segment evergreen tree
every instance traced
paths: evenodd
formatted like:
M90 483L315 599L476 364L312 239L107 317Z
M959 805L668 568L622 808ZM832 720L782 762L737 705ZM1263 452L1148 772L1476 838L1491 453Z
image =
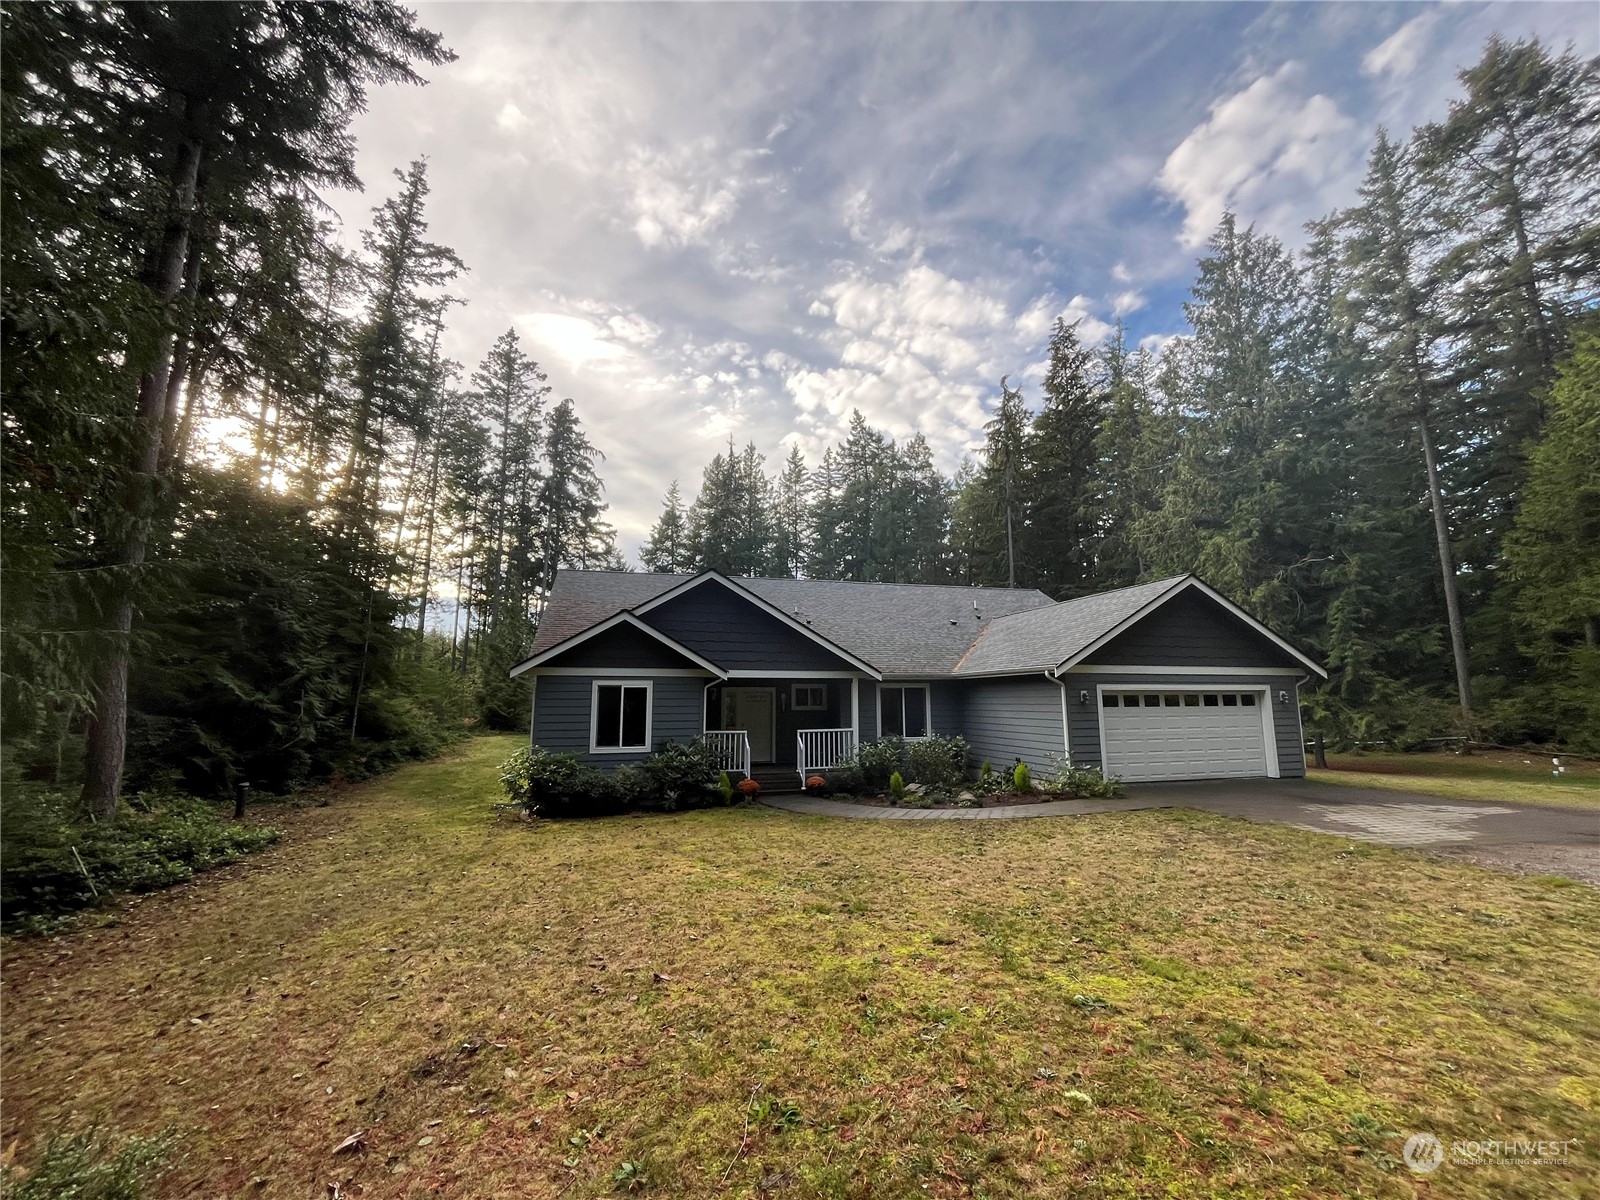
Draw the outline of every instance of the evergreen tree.
M662 514L652 529L649 539L641 549L641 558L648 571L660 573L687 573L695 570L695 561L691 550L688 521L678 482L674 479L665 497Z
M1101 521L1096 502L1097 441L1104 418L1105 398L1091 378L1092 354L1079 343L1075 326L1058 317L1050 340L1049 363L1043 385L1043 404L1032 424L1027 452L1029 471L1026 482L1029 512L1025 553L1037 585L1059 600L1094 591L1098 577L1097 560L1102 534Z
M802 454L798 446L791 446L782 471L774 482L772 524L775 539L772 556L773 574L797 578L805 575L810 551L810 518L809 507L810 477Z

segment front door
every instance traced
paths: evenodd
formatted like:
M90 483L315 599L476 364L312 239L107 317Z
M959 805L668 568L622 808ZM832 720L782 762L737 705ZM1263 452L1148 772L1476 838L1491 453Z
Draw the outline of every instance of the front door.
M724 688L724 728L745 730L749 738L752 762L771 763L774 759L775 688Z

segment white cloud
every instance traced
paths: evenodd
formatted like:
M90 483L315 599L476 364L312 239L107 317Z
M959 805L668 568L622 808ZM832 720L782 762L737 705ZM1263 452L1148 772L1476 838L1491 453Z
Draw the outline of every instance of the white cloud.
M1185 207L1186 215L1178 240L1189 248L1201 246L1227 210L1238 211L1248 221L1260 221L1276 232L1292 232L1308 216L1322 212L1320 192L1332 182L1343 182L1359 152L1355 125L1327 95L1302 96L1303 68L1291 61L1269 75L1260 76L1242 90L1213 103L1209 119L1193 130L1168 156L1158 175L1158 184Z
M1126 316L1143 308L1146 304L1146 297L1136 289L1130 289L1113 297L1112 306L1113 313L1117 316Z
M1363 57L1361 68L1364 74L1394 79L1410 75L1418 65L1429 43L1433 29L1438 19L1438 11L1427 11L1408 22Z
M573 368L604 367L628 356L628 350L608 338L609 330L584 317L563 313L542 311L520 315L515 318L515 324L531 346L530 355L542 361L552 354Z
M665 152L635 149L623 171L631 184L632 228L645 247L703 245L714 231L730 222L743 194L763 181L749 171L761 154L754 151L731 152L720 149L710 139L701 139Z

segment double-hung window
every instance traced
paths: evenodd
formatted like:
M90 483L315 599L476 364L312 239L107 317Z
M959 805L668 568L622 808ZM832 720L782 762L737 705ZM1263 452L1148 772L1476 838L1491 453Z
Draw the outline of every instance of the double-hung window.
M907 738L925 738L929 735L928 690L925 686L886 686L880 689L880 725L882 736L898 735Z
M652 698L652 685L648 682L629 682L617 683L597 681L593 686L591 751L595 753L643 752L649 750Z

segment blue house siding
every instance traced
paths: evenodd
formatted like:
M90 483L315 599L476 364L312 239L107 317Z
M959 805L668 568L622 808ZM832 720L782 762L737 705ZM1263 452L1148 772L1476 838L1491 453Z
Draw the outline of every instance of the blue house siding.
M1187 590L1171 600L1083 660L1083 665L1194 667L1281 667L1301 673L1303 666L1207 596L1196 590Z
M644 631L626 623L616 626L546 660L543 666L564 667L620 668L647 673L653 669L701 669L701 665L679 653Z
M1224 689L1268 689L1280 775L1285 778L1305 776L1303 737L1298 700L1298 676L1285 673L1281 676L1257 676L1191 674L1171 675L1098 672L1069 672L1063 676L1068 686L1068 717L1072 760L1079 765L1099 767L1102 763L1097 686L1130 686L1147 689L1213 687ZM1079 704L1079 692L1089 692L1089 703ZM1279 702L1278 692L1287 691L1288 703Z
M859 683L859 719L860 723L859 736L861 740L871 740L880 736L880 730L877 681L864 679Z
M796 671L824 670L855 671L853 666L823 646L716 582L707 582L641 615L640 619L727 670L759 670L778 675Z
M1039 676L987 680L966 685L962 698L963 732L969 744L973 766L986 760L1003 772L1020 757L1036 775L1048 768L1050 754L1061 755L1065 752L1061 707L1061 686Z
M649 754L590 754L591 704L596 677L581 675L538 675L534 703L532 742L545 749L578 755L586 764L603 767L643 761ZM689 741L701 734L704 687L710 679L679 676L652 676L642 670L636 678L652 681L652 749L664 741ZM606 678L607 683L617 681L615 676Z

